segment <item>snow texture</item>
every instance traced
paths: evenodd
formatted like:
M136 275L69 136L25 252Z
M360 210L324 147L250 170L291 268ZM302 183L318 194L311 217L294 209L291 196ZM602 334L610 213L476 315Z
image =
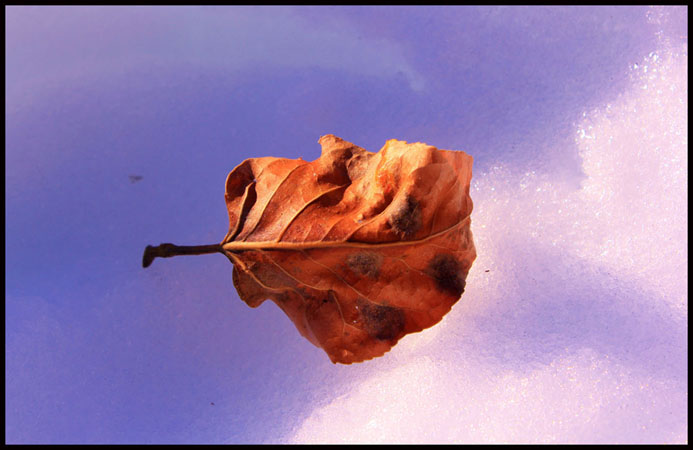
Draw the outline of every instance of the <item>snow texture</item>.
M653 52L632 67L632 86L618 98L584 114L574 130L586 177L578 190L536 172L516 173L501 164L478 176L471 193L475 201L473 228L479 256L469 276L463 304L454 310L442 325L400 345L388 366L372 372L347 392L316 408L292 437L292 442L516 443L687 442L687 386L687 197L687 54L667 51Z

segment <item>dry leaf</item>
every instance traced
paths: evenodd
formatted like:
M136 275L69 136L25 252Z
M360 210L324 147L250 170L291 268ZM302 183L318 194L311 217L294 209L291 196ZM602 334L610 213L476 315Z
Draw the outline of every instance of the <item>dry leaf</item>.
M222 252L233 262L233 281L240 297L251 307L258 307L265 299L272 299L290 318L303 336L326 351L332 361L347 364L383 355L406 334L420 331L439 322L464 292L466 276L476 256L470 226L472 203L469 193L473 158L464 152L440 150L426 144L389 140L379 152L374 154L332 135L321 136L322 156L311 162L270 157L247 159L230 172L226 182L226 200L231 227L221 244L187 247L163 244L145 249L143 264L146 268L155 257Z

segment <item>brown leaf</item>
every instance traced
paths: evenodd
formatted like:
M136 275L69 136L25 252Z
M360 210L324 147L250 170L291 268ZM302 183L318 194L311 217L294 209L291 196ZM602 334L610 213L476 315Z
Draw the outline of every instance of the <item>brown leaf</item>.
M311 162L270 157L248 159L232 170L227 179L225 196L230 222L229 230L220 245L182 247L166 244L145 249L143 265L148 266L156 256L167 257L179 254L224 253L234 265L233 280L239 295L250 307L257 307L267 299L273 300L290 318L303 336L326 351L332 361L347 364L383 355L406 334L420 331L439 322L464 292L466 276L476 256L470 226L472 203L469 193L473 158L464 152L440 150L426 144L389 140L379 152L374 154L332 135L321 136L322 156Z

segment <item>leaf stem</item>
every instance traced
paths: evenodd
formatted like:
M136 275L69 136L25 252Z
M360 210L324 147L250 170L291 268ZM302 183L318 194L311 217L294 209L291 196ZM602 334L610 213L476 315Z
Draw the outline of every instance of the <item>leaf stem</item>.
M156 257L171 257L179 255L198 255L214 253L224 253L221 244L216 244L193 246L179 246L169 243L163 243L156 247L149 245L145 248L142 261L143 268L149 267Z
M155 247L148 245L145 249L142 262L143 267L148 267L156 257L171 257L179 255L197 255L215 253L222 253L228 256L234 253L257 250L271 250L300 251L314 249L345 248L384 248L417 245L436 238L470 222L471 217L467 216L456 224L418 240L411 240L375 243L342 241L314 241L306 242L266 241L256 242L234 241L217 244L194 246L179 246L169 243L163 243Z

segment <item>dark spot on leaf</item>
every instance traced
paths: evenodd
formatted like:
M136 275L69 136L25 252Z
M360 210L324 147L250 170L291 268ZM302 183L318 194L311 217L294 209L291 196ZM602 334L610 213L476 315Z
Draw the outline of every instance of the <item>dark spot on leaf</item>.
M431 261L428 268L428 273L435 281L437 289L459 298L464 291L465 285L465 281L462 277L460 271L460 264L452 255L446 254L438 254Z
M379 340L392 340L400 336L403 331L405 323L405 319L403 311L399 308L382 305L374 304L370 302L361 300L360 303L360 309L364 322L366 330L370 335Z
M400 201L394 212L388 222L395 231L403 237L409 237L415 234L422 226L422 217L419 202L410 196L407 196L405 200Z
M324 306L329 303L336 303L337 301L335 293L333 290L328 290L327 295L321 298L320 297L316 298L314 303L316 310ZM304 297L310 297L310 293L308 291L304 291L305 293Z
M347 265L353 272L360 275L364 275L372 279L377 279L379 275L383 257L380 254L372 252L361 252L352 254L347 257Z

